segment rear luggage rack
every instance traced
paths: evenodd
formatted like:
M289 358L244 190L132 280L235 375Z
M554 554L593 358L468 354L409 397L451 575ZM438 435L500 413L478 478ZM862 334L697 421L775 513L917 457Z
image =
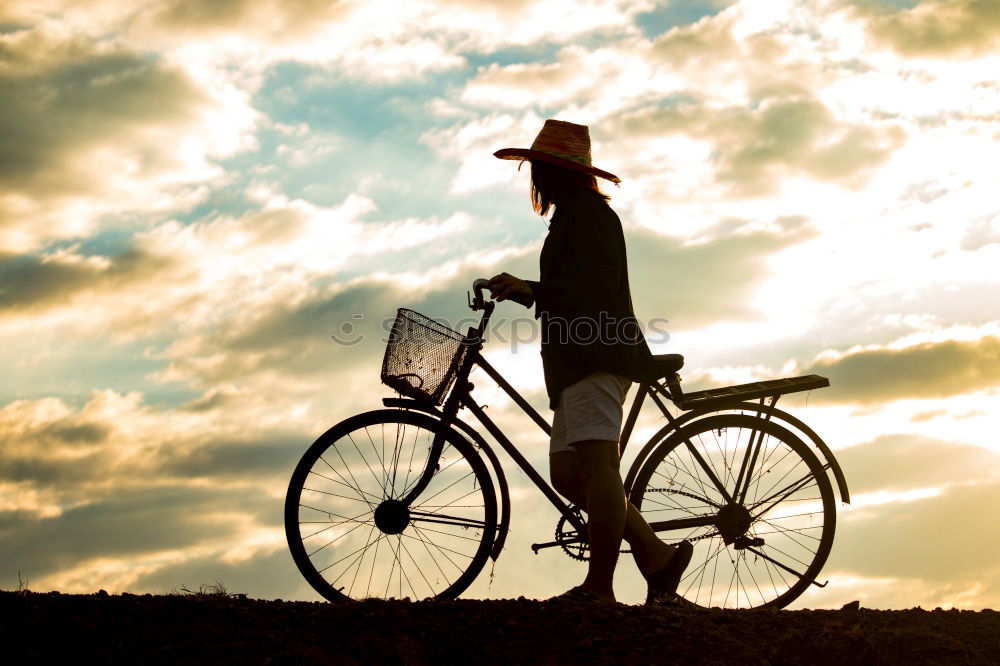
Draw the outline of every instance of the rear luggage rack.
M829 379L818 375L808 375L796 377L785 378L712 389L683 394L682 398L674 400L675 405L682 410L708 408L715 409L727 404L797 392L806 391L829 386Z

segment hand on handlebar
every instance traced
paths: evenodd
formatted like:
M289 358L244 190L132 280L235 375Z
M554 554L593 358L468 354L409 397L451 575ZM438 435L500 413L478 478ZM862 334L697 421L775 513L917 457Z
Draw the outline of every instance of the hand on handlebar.
M511 300L529 308L534 301L534 296L531 288L525 281L504 272L489 279L484 286L490 290L491 297L496 301Z

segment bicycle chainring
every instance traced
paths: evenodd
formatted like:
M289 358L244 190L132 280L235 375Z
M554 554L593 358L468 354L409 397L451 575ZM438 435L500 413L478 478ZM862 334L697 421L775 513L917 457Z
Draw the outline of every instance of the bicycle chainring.
M564 552L572 558L581 561L585 561L589 560L589 542L585 539L580 539L578 534L573 525L568 522L565 516L560 516L555 529L555 539L560 545ZM573 508L573 514L585 523L580 510Z

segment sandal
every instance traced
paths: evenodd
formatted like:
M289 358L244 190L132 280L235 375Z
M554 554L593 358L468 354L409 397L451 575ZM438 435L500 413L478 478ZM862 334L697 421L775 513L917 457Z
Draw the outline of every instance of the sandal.
M693 546L690 542L685 540L678 544L674 553L667 565L647 578L648 590L645 605L675 605L676 591L683 573L692 559Z
M606 603L606 601L582 586L577 586L561 594L550 598L549 601L567 601L577 603Z

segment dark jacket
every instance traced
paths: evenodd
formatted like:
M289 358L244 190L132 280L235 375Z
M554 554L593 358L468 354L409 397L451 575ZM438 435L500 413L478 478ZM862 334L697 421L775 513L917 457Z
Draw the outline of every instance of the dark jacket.
M625 242L620 220L600 194L588 189L580 193L567 205L556 207L540 256L540 280L528 282L535 296L536 317L540 318L542 337L541 352L547 391L552 409L557 408L562 389L597 371L606 371L640 381L652 357L633 312L629 286Z

